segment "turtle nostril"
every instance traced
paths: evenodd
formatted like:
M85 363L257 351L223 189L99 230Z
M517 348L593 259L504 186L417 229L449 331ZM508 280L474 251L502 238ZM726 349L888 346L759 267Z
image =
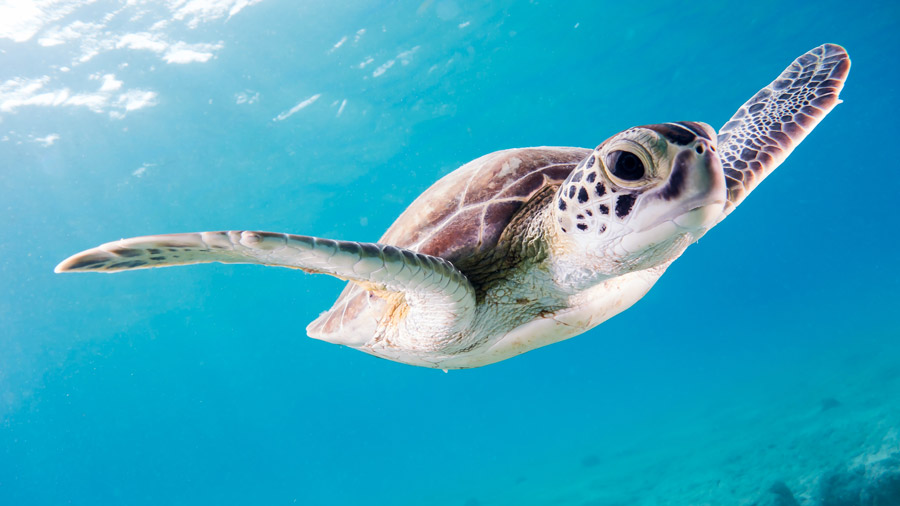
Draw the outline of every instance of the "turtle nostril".
M702 155L704 153L704 149L703 145L698 143L695 147L695 150L697 153Z

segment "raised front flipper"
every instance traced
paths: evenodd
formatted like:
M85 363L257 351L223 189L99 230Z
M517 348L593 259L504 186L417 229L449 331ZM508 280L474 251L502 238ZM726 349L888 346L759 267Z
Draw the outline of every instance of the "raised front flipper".
M727 201L722 218L726 216L769 174L779 165L806 136L840 101L838 97L850 68L850 59L843 47L833 44L825 44L814 49L796 59L776 80L761 90L740 108L730 121L721 128L718 134L718 152L726 177Z
M70 257L56 267L55 272L109 272L210 262L233 263L249 263L294 268L313 273L322 273L353 281L381 296L403 295L394 301L394 310L385 316L378 331L401 339L404 331L385 327L418 326L417 334L449 337L464 328L471 319L475 303L474 290L465 276L447 260L388 245L331 240L305 236L253 231L226 231L148 236L125 239L105 244ZM361 336L363 342L374 336Z

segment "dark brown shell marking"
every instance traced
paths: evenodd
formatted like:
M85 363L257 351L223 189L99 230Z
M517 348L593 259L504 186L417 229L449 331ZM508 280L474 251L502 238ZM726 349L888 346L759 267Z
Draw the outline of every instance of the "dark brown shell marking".
M547 186L558 186L566 179L579 162L591 154L590 149L563 147L539 147L514 149L495 152L470 162L440 179L418 197L398 218L381 238L380 242L447 259L455 264L462 260L494 248L504 230L525 203ZM342 324L353 320L370 305L378 305L375 311L384 311L384 300L350 282L331 309L318 322L317 328L309 330L326 334L339 331Z

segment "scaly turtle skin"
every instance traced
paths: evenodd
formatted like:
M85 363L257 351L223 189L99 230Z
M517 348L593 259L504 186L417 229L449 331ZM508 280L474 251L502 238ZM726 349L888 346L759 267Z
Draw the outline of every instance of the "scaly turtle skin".
M842 47L827 43L799 57L772 83L757 93L716 133L709 125L693 121L632 127L608 139L593 150L563 147L522 148L496 152L474 160L444 177L415 200L377 243L361 243L265 232L236 231L148 236L116 241L74 255L57 266L56 271L116 271L206 262L251 263L295 268L351 281L334 305L306 328L311 337L349 346L377 356L409 364L443 369L478 367L580 334L626 309L642 297L686 248L729 214L773 170L836 104L851 63Z

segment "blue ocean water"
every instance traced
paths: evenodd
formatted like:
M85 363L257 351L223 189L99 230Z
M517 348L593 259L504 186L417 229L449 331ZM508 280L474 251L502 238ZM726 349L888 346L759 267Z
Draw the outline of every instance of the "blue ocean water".
M584 505L900 505L900 341L895 115L900 109L896 55L900 9L895 2L548 2L203 0L160 2L63 1L0 3L0 282L0 504L37 504ZM480 369L444 372L401 365L305 337L304 327L338 296L340 281L282 269L218 264L102 275L55 275L52 267L75 252L118 238L157 233L234 229L268 230L373 242L420 192L462 163L498 149L536 145L592 146L629 126L687 119L719 126L800 54L827 41L845 45L854 63L839 105L742 207L685 253L642 302L585 335Z

